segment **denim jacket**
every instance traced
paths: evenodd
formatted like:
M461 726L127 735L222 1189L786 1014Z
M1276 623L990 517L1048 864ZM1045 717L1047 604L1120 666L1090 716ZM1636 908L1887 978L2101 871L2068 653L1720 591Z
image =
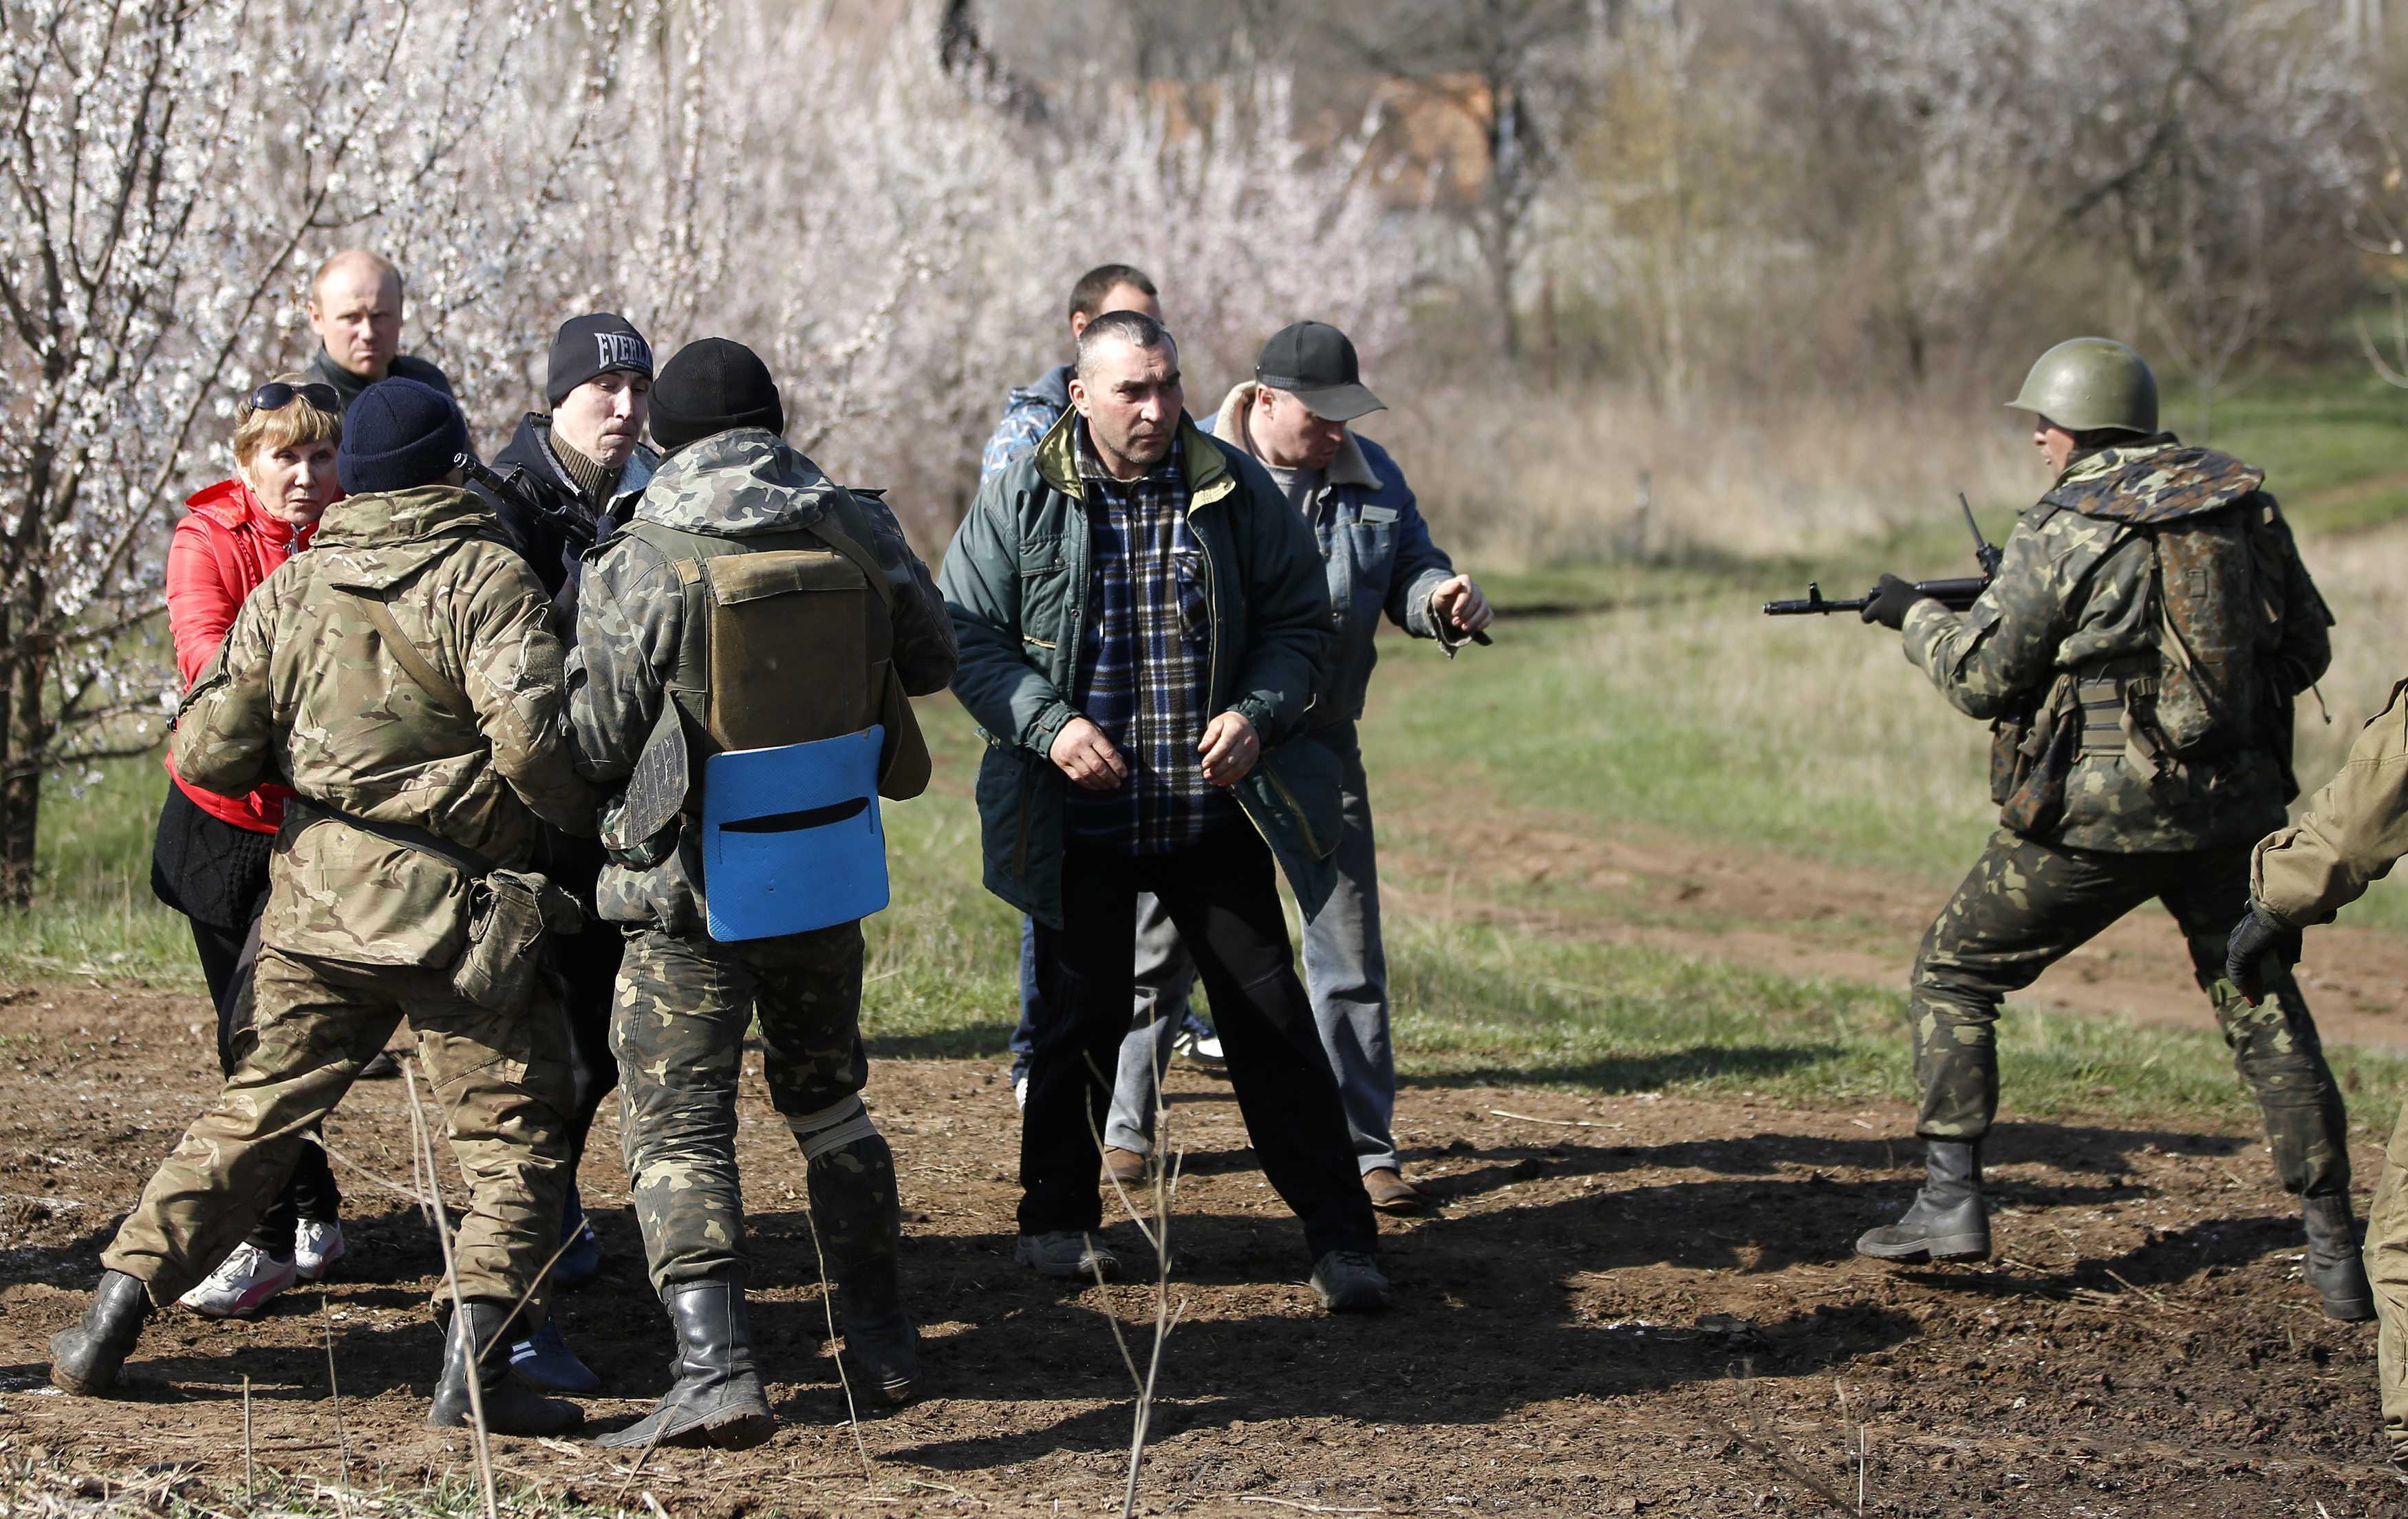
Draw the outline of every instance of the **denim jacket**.
M1431 617L1431 594L1455 573L1449 556L1436 546L1401 472L1380 446L1351 432L1325 477L1310 523L1325 564L1334 633L1327 669L1307 724L1315 730L1360 719L1377 654L1375 638L1383 614L1412 637L1439 638L1451 657L1462 639ZM1243 420L1257 387L1250 380L1231 390L1206 430L1243 450L1246 446Z

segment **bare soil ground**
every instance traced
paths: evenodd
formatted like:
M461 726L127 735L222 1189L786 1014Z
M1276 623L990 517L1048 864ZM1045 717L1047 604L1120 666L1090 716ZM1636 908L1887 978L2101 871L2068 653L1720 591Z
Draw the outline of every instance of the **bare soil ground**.
M1426 794L1415 807L1391 810L1401 824L1383 844L1392 858L1418 864L1417 880L1443 881L1451 868L1476 877L1476 888L1460 903L1445 891L1383 889L1402 910L1420 916L1504 922L1557 935L1603 939L1753 965L1787 975L1904 986L1921 937L1954 885L1719 843L1708 844L1620 823L1604 834L1588 819L1503 821L1497 810L1446 807ZM2206 1030L2214 1022L2172 916L2153 904L2125 917L2048 972L2021 1000L2077 1011L2125 1014L2143 1022ZM2299 972L2325 1039L2397 1050L2408 1047L2408 939L2345 925L2316 930ZM1500 884L1537 897L1564 890L1612 900L1614 912L1496 905L1493 889Z
M1310 1301L1298 1234L1255 1172L1226 1086L1190 1070L1177 1077L1171 1133L1187 1153L1175 1239L1181 1307L1140 1494L1148 1513L1736 1513L1853 1512L1887 1514L2346 1515L2408 1512L2377 1440L2372 1329L2324 1320L2298 1277L2299 1231L2250 1135L2011 1124L1995 1142L2002 1256L1985 1268L1882 1269L1850 1256L1852 1234L1904 1201L1907 1115L1407 1083L1398 1118L1411 1168L1444 1199L1435 1217L1383 1225L1399 1306L1383 1318L1331 1319ZM242 1378L251 1379L256 1459L288 1472L398 1481L468 1469L466 1440L422 1426L438 1351L424 1304L439 1268L434 1238L400 1199L352 1184L350 1260L326 1289L292 1292L256 1324L217 1324L170 1311L146 1332L121 1399L73 1400L46 1388L44 1339L78 1311L108 1230L198 1104L209 1061L196 997L85 985L7 992L0 1083L0 1442L105 1474L182 1461L239 1483ZM760 1351L784 1426L771 1443L740 1455L658 1453L638 1475L585 1443L499 1441L505 1474L595 1502L649 1491L671 1512L1099 1512L1116 1509L1129 1433L1129 1385L1105 1319L1150 1320L1147 1288L1049 1285L1010 1264L1016 1118L999 1070L985 1062L880 1061L870 1095L904 1167L910 1294L927 1326L925 1397L861 1428L874 1468L865 1478L827 1340L795 1153L753 1083L744 1105ZM581 1177L610 1256L601 1282L561 1301L566 1331L616 1394L588 1405L601 1426L635 1418L666 1383L666 1326L648 1291L608 1117ZM360 1085L330 1126L337 1149L406 1181L407 1111L395 1082Z

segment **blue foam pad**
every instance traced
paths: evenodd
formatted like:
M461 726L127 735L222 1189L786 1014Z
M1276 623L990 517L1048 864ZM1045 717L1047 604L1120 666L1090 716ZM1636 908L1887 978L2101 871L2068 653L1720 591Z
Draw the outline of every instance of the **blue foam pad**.
M882 910L889 901L889 884L876 783L884 729L874 725L864 733L779 748L722 752L706 761L703 817L704 887L710 935L718 941L739 941L804 932L853 921Z

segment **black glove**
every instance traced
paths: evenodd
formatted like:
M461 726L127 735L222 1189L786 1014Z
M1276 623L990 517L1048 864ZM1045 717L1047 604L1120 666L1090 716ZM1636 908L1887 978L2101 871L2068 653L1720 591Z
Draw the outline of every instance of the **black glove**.
M1893 630L1900 629L1909 608L1923 597L1914 585L1893 575L1885 573L1881 576L1869 603L1860 612L1861 621L1868 623L1878 623Z
M2270 962L2285 969L2296 964L2301 956L2302 938L2300 930L2283 925L2265 910L2253 902L2247 915L2238 924L2228 940L2227 975L2254 1007L2265 995L2264 979Z

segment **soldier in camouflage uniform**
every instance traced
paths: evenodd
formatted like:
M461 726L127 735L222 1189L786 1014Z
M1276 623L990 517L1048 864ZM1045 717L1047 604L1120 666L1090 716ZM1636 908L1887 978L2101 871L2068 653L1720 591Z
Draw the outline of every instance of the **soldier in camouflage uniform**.
M2408 682L2401 683L2385 709L2365 726L2340 768L2296 824L2270 834L2257 848L2250 881L2251 907L2228 941L2228 973L2243 993L2257 999L2291 982L2287 967L2299 959L2303 927L2328 924L2408 853ZM2389 1140L2370 1211L2363 1254L2377 1318L2379 1384L2384 1426L2393 1463L2408 1468L2408 1107L2403 1107Z
M2057 480L2014 528L1995 579L1967 613L1957 614L1886 575L1864 618L1902 628L1905 652L1962 712L1996 720L1993 779L2004 825L1926 935L1914 969L1910 1007L1928 1180L1903 1219L1861 1237L1860 1254L1897 1261L1982 1259L1990 1252L1977 1156L1998 1106L1995 1025L2001 1001L2125 913L2154 898L2172 912L2241 1076L2258 1098L2282 1184L2304 1198L2315 1283L2334 1317L2368 1317L2367 1286L2349 1252L2348 1168L2343 1105L2298 986L2282 975L2269 1002L2254 1007L2224 973L2225 931L2245 906L2250 843L2285 819L2292 702L2328 666L2329 620L2258 469L2157 431L2155 380L2136 352L2103 338L2080 338L2043 354L2011 407L2035 414L2035 440ZM2185 725L2198 692L2222 693L2222 715L2196 734ZM2184 656L2208 637L2239 639L2235 647Z
M273 857L256 978L256 1043L156 1174L103 1257L107 1271L84 1321L52 1339L53 1380L67 1391L90 1395L109 1389L150 1304L173 1302L253 1226L311 1132L406 1016L413 1028L470 1196L453 1248L463 1311L454 1313L431 1422L465 1424L473 1367L489 1428L538 1435L574 1428L580 1412L519 1385L500 1353L479 1360L516 1312L542 1323L538 1283L566 1196L566 1045L556 997L541 981L524 1004L495 1009L464 1000L451 976L468 945L472 899L487 892L465 865L523 870L534 853L538 820L573 831L594 827L595 793L577 776L564 713L562 652L540 586L451 466L467 434L450 397L409 380L379 382L352 406L337 462L347 497L325 512L313 549L269 577L247 600L216 657L184 697L173 745L179 775L229 796L275 778L295 788Z
M769 1094L804 1154L810 1214L840 1306L847 1349L891 1402L909 1397L916 1374L916 1330L898 1293L899 1210L893 1156L859 1098L867 1076L858 1026L864 942L857 922L784 937L718 942L709 933L698 795L653 836L632 838L629 782L663 724L699 733L705 710L809 701L821 651L803 651L804 673L779 672L773 650L736 669L706 652L686 593L727 555L868 545L891 596L892 669L913 695L943 688L955 667L954 635L932 580L882 501L838 486L780 437L785 422L776 386L756 356L735 343L712 338L688 346L661 370L652 396L653 437L668 453L629 523L588 555L569 679L580 768L608 793L602 836L612 855L598 886L598 910L627 933L613 1019L627 1165L653 1284L668 1309L679 1340L678 1381L649 1417L603 1443L738 1446L766 1439L774 1426L751 1354L743 1295L747 1254L734 1143L743 1039L757 1015Z

